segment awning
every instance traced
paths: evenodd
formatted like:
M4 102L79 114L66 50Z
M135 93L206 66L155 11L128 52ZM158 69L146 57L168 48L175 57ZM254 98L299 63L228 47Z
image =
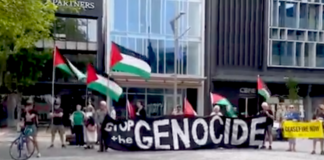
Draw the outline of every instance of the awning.
M151 78L148 80L142 79L141 77L125 73L117 72L113 72L111 76L119 84L126 87L127 86L132 87L136 86L137 87L154 87L169 88L173 88L175 80L175 79L174 75L170 74L151 74ZM206 79L206 77L202 77L191 75L177 75L177 83L179 88L195 88L200 87L202 86L202 82Z

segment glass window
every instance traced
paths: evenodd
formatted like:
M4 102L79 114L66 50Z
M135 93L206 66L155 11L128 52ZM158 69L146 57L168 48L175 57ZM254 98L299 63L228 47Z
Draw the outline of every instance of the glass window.
M140 5L139 1L141 0L128 0L128 4L127 2L128 8L127 7L128 11L128 21L127 19L128 26L127 24L128 28L128 32L133 32L138 33L139 31L140 24L139 24L140 22L139 17L140 11L139 9Z
M320 6L318 5L309 4L308 15L308 23L309 21L308 28L311 29L317 29L317 28L319 21L319 10Z
M68 18L64 18L58 17L56 21L56 26L54 30L54 34L57 40L77 41L87 41L87 19Z
M169 35L173 35L173 31L170 25L170 21L176 16L175 12L176 10L176 2L173 0L165 0L165 9L164 7L165 11L164 13L165 18L164 21L165 19L165 24L162 25L164 25L166 30L165 33L165 34Z
M309 51L310 47L308 43L305 43L304 58L304 66L306 66L306 68L309 64Z
M282 65L284 60L283 57L285 53L285 42L277 41L273 41L272 44L272 65Z
M187 69L187 74L192 75L200 75L200 69L201 66L199 60L200 62L200 53L201 55L200 48L200 43L198 42L188 42L188 48L187 59L188 67L187 65L188 71Z
M271 22L271 26L278 26L278 19L277 19L279 7L278 9L279 5L278 7L278 0L273 0L271 5L272 13Z
M308 17L307 8L307 4L301 3L300 6L300 21L299 28L307 29L308 27Z
M292 66L293 64L293 54L295 54L294 51L294 42L287 42L287 46L286 50L285 54L286 53L284 57L284 64L282 65Z
M187 72L187 53L188 45L187 41L182 41L181 43L180 41L179 53L178 58L180 61L180 69L179 69L181 74L186 74Z
M148 27L149 29L148 18L148 14L149 16L148 12L149 13L147 8L148 0L140 0L139 2L140 4L139 3L140 18L139 16L140 20L140 33L147 33Z
M303 43L298 43L297 41L296 46L296 58L295 63L296 61L296 66L302 66L302 55L301 57L302 53L302 49Z
M316 67L324 67L324 44L317 44L316 47Z
M126 32L127 30L127 13L126 8L127 0L113 0L113 6L110 8L114 11L113 14L114 23L113 30L116 31L122 31Z
M281 27L285 27L285 19L286 15L285 17L286 12L286 8L285 3L287 2L281 1L279 3L279 26Z
M157 34L161 34L161 27L162 29L161 20L161 12L162 14L161 10L163 9L162 6L162 0L151 0L150 7L150 19L151 25L150 29L152 33Z
M147 103L146 108L147 116L153 117L156 116L161 116L165 114L163 114L164 112L164 95L149 95L148 93L147 98Z
M140 38L136 38L136 47L135 52L136 52L142 55L145 55L146 48L145 44L146 40L144 42L144 39Z
M297 23L297 17L296 13L297 9L297 3L295 3L287 2L285 8L286 6L286 17L285 22L286 20L285 25L286 27L295 28L297 27L296 21Z
M188 32L188 36L200 36L201 34L201 14L202 16L201 9L201 3L199 2L187 2L189 3L188 12L185 14L187 15L189 24L184 24L184 26L182 28L182 32L184 32L190 25L190 30Z
M128 42L127 46L124 46L131 50L135 51L136 49L136 39L138 38L128 37Z
M166 73L170 74L174 73L174 68L175 70L174 65L174 41L172 40L166 40L164 45L165 51L165 58L166 58L165 60Z
M158 64L157 70L158 68L158 73L165 73L165 53L164 42L166 41L162 40L158 40L156 52Z
M97 42L97 33L98 35L97 30L97 26L98 28L97 24L97 20L89 19L88 20L88 41L93 42Z
M147 48L147 54L148 58L150 67L151 65L152 73L158 73L157 68L158 62L157 58L160 50L158 42L158 40L149 40ZM162 47L161 49L163 49Z
M55 23L55 27L53 31L54 32L54 36L56 40L65 40L66 38L66 18L58 17L57 16Z
M144 88L128 88L128 93L142 94L145 94L146 93L146 89Z

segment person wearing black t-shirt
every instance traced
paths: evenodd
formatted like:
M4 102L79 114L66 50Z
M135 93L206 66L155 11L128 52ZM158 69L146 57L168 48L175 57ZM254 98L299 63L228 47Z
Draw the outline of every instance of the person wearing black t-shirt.
M25 129L25 131L31 131L27 133L29 134L28 135L32 136L34 142L35 148L37 152L37 157L40 157L41 155L39 149L37 138L37 129L38 117L38 113L37 111L33 109L33 102L31 101L27 101L26 103L25 110L26 111L22 112L21 119L22 124Z
M272 131L274 120L273 112L271 110L268 105L268 103L264 102L263 102L261 106L262 107L262 111L260 111L259 116L263 116L267 117L266 119L267 129L266 127L265 141L264 139L263 144L261 148L261 149L265 149L266 148L265 143L266 137L268 137L269 145L269 150L273 149L272 148L271 143L272 145Z
M50 114L51 119L52 118L51 135L51 144L49 148L55 147L54 146L54 142L56 133L58 132L59 134L62 146L62 148L65 148L64 140L65 128L63 124L63 110L57 102L55 102L54 107L54 112L53 110Z

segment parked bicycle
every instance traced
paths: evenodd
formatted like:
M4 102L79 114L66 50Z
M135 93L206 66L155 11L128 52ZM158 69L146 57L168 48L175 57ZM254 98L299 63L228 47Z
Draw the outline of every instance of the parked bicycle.
M11 144L9 151L10 155L13 160L26 160L30 158L34 154L35 150L35 146L33 138L29 135L32 133L32 129L30 128L25 128L24 131L23 129L17 139L14 140Z

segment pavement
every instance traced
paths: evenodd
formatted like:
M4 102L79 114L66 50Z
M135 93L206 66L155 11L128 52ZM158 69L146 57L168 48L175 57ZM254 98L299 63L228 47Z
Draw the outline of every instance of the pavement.
M97 153L96 150L86 150L73 146L68 146L64 149L61 149L58 135L55 142L55 148L50 149L46 148L50 145L50 134L45 131L40 131L39 136L39 140L42 156L41 158L32 157L31 160L102 160L153 160L178 160L182 159L189 160L224 160L222 159L231 160L275 160L273 159L282 160L320 160L324 159L324 155L318 155L320 154L312 155L310 154L312 145L312 140L297 140L297 152L286 152L287 146L287 142L275 142L272 146L273 150L238 149L215 149L203 150L181 151L161 151L153 152L155 151L135 152L125 152L110 150L106 153ZM8 131L6 132L0 130L0 160L10 160L9 152L8 152L11 140L15 139L17 133ZM318 149L316 153L320 153Z

